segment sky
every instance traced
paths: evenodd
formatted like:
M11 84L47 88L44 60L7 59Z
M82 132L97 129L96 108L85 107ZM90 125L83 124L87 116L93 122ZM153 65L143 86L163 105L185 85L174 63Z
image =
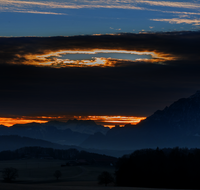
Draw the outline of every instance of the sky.
M200 89L200 68L199 63L200 57L199 53L200 35L200 0L194 0L159 1L153 0L74 0L40 1L0 0L0 78L1 82L0 95L0 115L2 123L10 118L22 121L30 121L45 122L51 119L65 120L73 118L90 119L109 122L120 116L120 124L129 122L134 123L137 117L146 118L159 109L163 109L180 98L188 97ZM9 120L12 124L14 121Z
M194 0L159 1L155 0L58 0L54 1L48 0L0 0L0 10L1 36L68 36L81 35L104 34L109 34L123 32L123 33L140 32L168 31L181 30L198 30L200 23L200 0Z

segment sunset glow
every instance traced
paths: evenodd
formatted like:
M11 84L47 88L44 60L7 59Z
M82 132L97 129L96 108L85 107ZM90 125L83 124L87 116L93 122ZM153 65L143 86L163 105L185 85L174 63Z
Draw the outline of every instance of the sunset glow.
M92 120L96 122L96 123L110 128L115 127L115 125L120 125L118 126L122 127L127 124L130 124L135 125L141 121L142 120L146 119L146 117L142 117L126 116L32 116L34 117L22 116L24 117L10 118L0 117L0 125L4 125L8 127L9 127L15 124L23 124L35 122L38 123L45 123L49 121L55 120L65 122L69 120L69 119L74 120L72 119L83 120Z
M0 125L3 125L9 127L14 125L15 124L25 124L34 122L39 123L45 123L48 121L42 120L36 120L32 119L34 120L29 119L19 118L5 118L1 117L0 120Z
M135 125L137 124L142 120L146 119L146 117L142 117L126 116L73 116L77 119L84 120L93 120L97 122L98 123L104 123L104 126L107 126L111 128L112 126L117 125L124 126L122 125L129 124Z
M168 54L161 52L154 52L146 50L144 51L127 50L109 49L94 49L88 50L81 49L77 50L62 50L51 52L45 52L41 55L34 54L24 55L26 61L23 64L30 65L45 66L57 68L70 67L113 67L122 66L121 62L125 62L129 61L133 64L136 62L142 62L155 63L159 64L164 61L174 60L177 59L174 55ZM92 55L86 57L87 55Z

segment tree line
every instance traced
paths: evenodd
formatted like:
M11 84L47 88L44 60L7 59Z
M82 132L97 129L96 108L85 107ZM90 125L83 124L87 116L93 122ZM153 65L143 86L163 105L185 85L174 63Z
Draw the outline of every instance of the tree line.
M102 154L88 152L83 150L79 151L79 150L73 148L69 149L58 149L48 148L35 146L33 147L25 147L12 151L9 150L3 151L0 152L0 160L6 160L25 159L37 158L40 159L42 158L47 159L53 159L70 160L74 160L83 159L85 160L89 163L95 162L95 160L100 160L106 164L114 163L118 160L117 159L116 157L109 156Z
M165 188L200 188L199 178L200 176L200 149L195 149L179 148L178 147L171 149L161 149L157 148L156 150L150 149L137 150L130 155L124 155L123 157L119 158L116 167L115 180L117 186L125 186L142 187Z

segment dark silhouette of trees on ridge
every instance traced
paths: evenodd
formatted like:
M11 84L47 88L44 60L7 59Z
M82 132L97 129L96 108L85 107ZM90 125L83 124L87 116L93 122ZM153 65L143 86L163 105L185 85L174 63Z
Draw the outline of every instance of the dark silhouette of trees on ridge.
M145 149L136 151L130 155L121 157L118 161L116 167L116 185L121 186L147 187L160 188L200 188L199 178L200 172L200 149L195 149L179 148L177 147L172 149L161 149L157 148L156 150L150 149Z

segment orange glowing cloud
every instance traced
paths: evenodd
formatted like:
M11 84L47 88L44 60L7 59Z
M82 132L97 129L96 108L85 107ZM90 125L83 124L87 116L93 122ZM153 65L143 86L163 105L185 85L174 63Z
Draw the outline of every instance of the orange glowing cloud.
M176 60L180 59L180 55L186 59L187 55L183 55L175 49L169 47L169 45L165 46L165 43L170 39L176 37L173 32L171 36L167 34L153 34L142 34L125 34L115 35L85 36L80 38L80 36L70 37L47 37L43 38L29 37L16 39L16 42L9 48L5 45L4 52L10 56L1 56L0 61L9 64L16 64L31 65L39 67L50 67L54 68L73 67L109 67L132 66L133 64L142 62L159 64L162 62L166 62L172 60ZM22 40L24 43L20 48L18 47ZM141 47L140 39L145 42ZM36 44L36 48L30 48L32 42L34 47ZM132 42L131 45L127 42L129 38ZM11 41L13 40L8 38L7 41ZM164 40L157 41L162 38ZM105 40L107 44L103 44ZM37 44L41 44L38 48ZM1 55L5 55L3 51ZM119 58L121 54L123 58ZM10 51L10 54L6 53ZM154 37L158 36L158 38Z
M130 124L135 125L139 123L142 120L146 119L146 117L125 116L75 116L64 115L60 116L25 116L13 118L0 117L0 125L4 125L8 127L9 127L15 124L25 124L34 122L39 123L45 123L49 121L54 120L65 122L69 120L69 119L86 120L92 120L96 122L97 124L104 125L104 127L108 127L111 128L116 126L114 125L120 125L118 126L122 127L127 124Z
M14 125L15 124L25 124L34 122L39 123L45 123L48 121L42 120L29 119L19 118L7 118L1 117L0 120L0 125L3 125L9 127Z
M104 50L106 49L92 49L90 50L69 50L51 51L47 51L42 54L38 55L39 54L30 54L24 55L25 60L22 64L41 66L45 66L57 68L70 67L111 67L122 66L129 62L130 64L132 63L141 62L158 63L171 60L175 60L177 58L171 54L167 54L156 51L142 51L124 50L110 49ZM95 54L99 54L97 53L109 53L126 54L147 55L151 55L152 59L138 59L134 60L124 59L108 58L100 57L96 57L95 58ZM90 54L94 55L94 56L93 59L83 60L79 60L61 59L62 55L66 55L67 54ZM20 55L18 55L21 59Z
M104 126L113 127L116 125L118 125L122 126L126 124L130 124L135 125L137 124L142 120L146 119L146 117L142 117L128 116L74 116L75 119L84 120L93 120L97 122L98 123L104 123Z

